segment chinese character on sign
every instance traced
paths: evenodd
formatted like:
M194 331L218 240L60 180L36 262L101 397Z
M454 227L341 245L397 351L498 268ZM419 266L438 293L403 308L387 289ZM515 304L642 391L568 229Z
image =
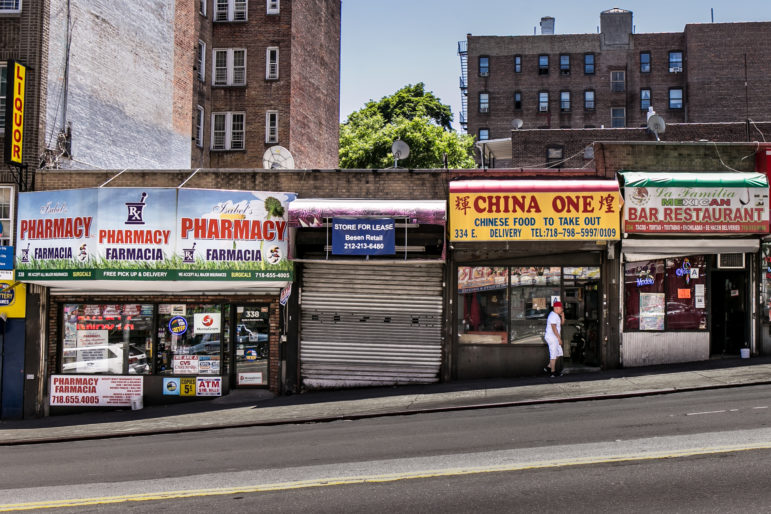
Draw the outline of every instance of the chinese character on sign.
M468 196L456 197L455 208L457 210L462 210L465 215L470 207L469 197Z
M600 211L604 208L606 213L611 213L615 212L613 206L614 196L611 194L605 195L607 196L600 197Z

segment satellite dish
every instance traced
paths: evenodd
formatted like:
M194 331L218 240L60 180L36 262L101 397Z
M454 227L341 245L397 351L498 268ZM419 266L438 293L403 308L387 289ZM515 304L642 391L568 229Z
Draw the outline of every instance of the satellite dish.
M515 129L520 129L523 125L523 120L518 118L514 118L516 119L512 120L512 127Z
M395 161L394 168L398 167L398 159L405 159L409 156L410 150L409 145L405 142L401 140L397 140L393 142L391 149L394 156Z
M659 135L665 132L666 125L664 119L660 116L654 114L648 118L647 124L647 128L655 134L657 141L660 141Z
M266 150L263 156L263 169L295 169L295 165L293 157L287 149L281 146L277 145L271 147Z

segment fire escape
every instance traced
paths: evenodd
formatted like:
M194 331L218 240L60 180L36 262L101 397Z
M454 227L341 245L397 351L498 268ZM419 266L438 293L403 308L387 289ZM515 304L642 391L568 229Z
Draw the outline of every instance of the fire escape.
M467 41L458 41L458 55L460 56L461 72L460 81L461 101L460 124L464 132L467 128L467 116L468 94L468 77L467 66L468 60Z

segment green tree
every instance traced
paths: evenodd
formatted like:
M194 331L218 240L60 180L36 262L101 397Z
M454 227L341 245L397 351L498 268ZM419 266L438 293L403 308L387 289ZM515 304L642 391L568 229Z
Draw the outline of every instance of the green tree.
M351 114L346 122L340 124L340 168L387 168L393 166L394 160L391 150L392 143L399 138L410 146L410 157L399 163L411 168L444 168L444 154L449 168L471 168L476 167L472 152L473 137L451 131L452 110L431 93L425 91L423 83L406 86L390 96L386 96L379 101L370 101L361 109Z

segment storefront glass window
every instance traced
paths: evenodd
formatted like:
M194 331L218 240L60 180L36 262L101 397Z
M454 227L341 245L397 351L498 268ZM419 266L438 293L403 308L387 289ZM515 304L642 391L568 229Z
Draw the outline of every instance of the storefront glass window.
M666 330L707 330L706 290L706 260L704 256L690 256L667 259L666 298Z
M665 260L652 260L625 264L625 286L624 290L625 306L625 319L624 326L625 330L664 330L665 320L664 270L665 266Z
M206 374L221 375L221 369L222 343L221 345L222 327L227 323L222 314L222 305L192 304L159 304L158 309L159 320L158 329L158 372L163 375L176 374L184 374L201 375Z
M707 269L705 256L688 256L667 259L635 262L625 264L625 286L624 290L625 308L624 329L628 331L707 330L706 281Z
M152 370L152 331L154 306L150 304L131 304L113 305L91 304L65 304L63 308L63 330L61 373L128 374L150 374Z
M565 309L565 322L563 326L563 340L570 341L574 336L587 343L581 345L580 352L573 359L587 359L587 355L597 355L594 346L598 338L600 268L596 266L568 267L515 266L511 267L458 267L458 341L462 344L543 344L542 337L545 330L545 322L555 300L561 300ZM570 354L570 348L565 348L566 356Z
M508 307L508 267L458 267L458 308L459 324L458 331L460 343L489 344L505 343L507 339L507 329L506 322Z
M771 322L771 244L765 242L762 246L761 280L763 312L763 321L767 323Z
M542 343L541 337L544 331L546 318L550 311L552 302L560 298L561 267L512 267L511 272L511 304L510 315L511 325L509 342L514 343Z

